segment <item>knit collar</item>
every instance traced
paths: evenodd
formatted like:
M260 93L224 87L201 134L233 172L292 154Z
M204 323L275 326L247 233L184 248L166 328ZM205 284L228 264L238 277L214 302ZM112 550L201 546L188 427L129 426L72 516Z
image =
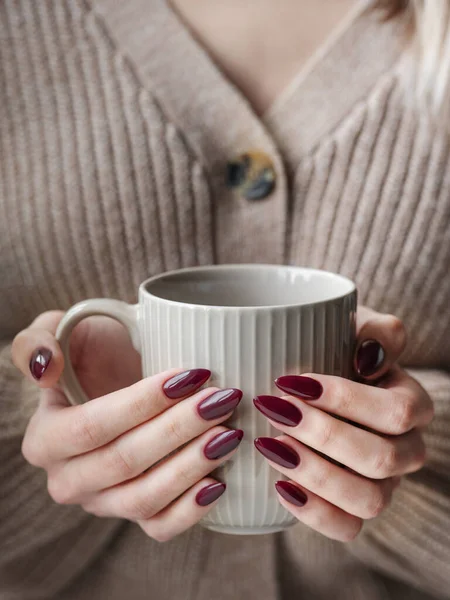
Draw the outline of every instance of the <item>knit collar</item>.
M333 130L358 101L365 97L383 73L390 69L397 60L403 46L402 36L406 25L400 20L380 24L380 16L371 11L366 2L361 2L344 23L301 71L289 87L262 118L256 114L244 96L227 78L170 7L165 0L128 0L124 3L113 0L93 0L94 9L105 21L120 50L130 58L144 86L150 87L170 118L182 127L201 156L210 163L214 158L233 155L252 146L261 147L277 155L279 150L289 162L297 163L304 155L309 153L323 136Z

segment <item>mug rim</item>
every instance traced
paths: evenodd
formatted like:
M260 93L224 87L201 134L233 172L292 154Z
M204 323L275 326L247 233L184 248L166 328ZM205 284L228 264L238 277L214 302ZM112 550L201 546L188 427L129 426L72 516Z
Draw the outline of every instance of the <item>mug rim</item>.
M254 310L258 311L295 308L300 308L318 305L325 305L350 296L357 291L356 284L350 279L342 275L325 270L291 265L261 264L243 263L245 264L231 264L209 265L194 267L188 267L167 271L153 276L143 281L139 287L139 300L143 296L151 299L154 301L176 306L193 309L202 309L226 311L241 311ZM348 291L334 296L325 300L318 300L313 302L303 303L296 303L269 305L245 306L236 306L201 304L178 301L169 299L152 294L147 288L149 284L154 283L161 279L191 272L200 272L234 270L251 270L255 271L260 270L279 270L280 268L286 270L314 274L326 275L331 279L339 279L342 283L346 283L349 287Z

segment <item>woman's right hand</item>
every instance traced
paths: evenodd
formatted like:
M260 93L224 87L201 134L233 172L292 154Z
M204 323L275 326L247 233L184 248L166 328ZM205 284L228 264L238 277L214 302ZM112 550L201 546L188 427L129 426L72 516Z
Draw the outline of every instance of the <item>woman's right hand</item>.
M64 365L64 359L54 333L64 313L53 311L39 316L30 327L17 335L13 344L13 360L17 367L41 388L40 403L27 428L22 447L24 456L31 464L45 469L48 475L48 490L54 501L61 504L79 504L88 512L98 516L123 518L137 522L149 536L159 541L167 541L192 526L209 511L226 488L207 474L230 458L242 439L242 431L228 429L220 424L229 418L243 396L239 390L211 388L199 390L211 374L205 369L187 371L173 370L140 380L140 360L123 327L106 317L93 317L85 320L74 329L71 341L71 352L75 370L86 393L94 399L82 405L70 406L57 383Z

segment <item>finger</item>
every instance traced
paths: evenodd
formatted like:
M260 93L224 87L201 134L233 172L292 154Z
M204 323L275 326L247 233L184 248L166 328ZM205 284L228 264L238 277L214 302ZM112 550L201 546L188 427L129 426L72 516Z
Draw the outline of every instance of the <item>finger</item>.
M216 505L226 489L226 484L217 481L207 476L199 482L164 509L150 519L138 521L139 525L148 536L160 542L168 541L192 527ZM116 515L104 510L90 498L82 507L86 511L100 517L115 517Z
M58 487L62 487L67 495L73 498L113 486L127 480L133 479L187 443L230 417L242 397L242 393L238 389L220 390L216 388L208 388L187 399L156 417L129 431L112 442L96 450L66 461L58 472ZM222 398L228 398L227 403L219 405L223 410L210 410L205 414L203 409L205 405L210 408L212 404L220 402Z
M369 380L378 378L387 373L393 364L397 362L406 345L406 332L402 321L393 315L378 313L366 307L358 307L357 316L357 344L354 362L355 372L362 377Z
M36 383L44 389L55 385L60 376L64 366L64 359L58 343L55 338L56 328L64 313L60 311L50 311L40 315L28 328L22 331L14 338L12 346L12 359L15 365L19 368L26 378Z
M44 429L42 424L46 422L47 415L56 410L67 407L67 401L63 393L59 389L54 389L43 390L39 393L41 397L37 409L29 421L22 441L21 448L22 454L29 464L34 466L44 468L49 465L49 457L48 446L52 447L55 443L55 437L61 440L58 432L53 432L51 437L44 437L40 434Z
M317 496L312 492L301 489L298 485L291 481L277 481L276 486L280 503L295 517L301 522L329 538L344 542L349 542L356 538L362 527L362 521L360 518L350 515L339 508Z
M394 435L402 434L414 428L428 425L433 417L433 405L428 395L418 382L401 369L396 366L385 380L381 381L378 386L368 385L333 376L314 374L284 376L277 379L276 384L280 389L302 400L309 400L315 407L385 434ZM290 410L282 403L277 404L276 399L271 403L270 396L260 396L261 401L255 400L256 407L264 412L264 399L266 399L267 410L272 413L272 418L277 418L277 411ZM305 403L291 398L292 403L301 411ZM283 415L278 416L283 421Z
M281 424L271 420L274 427L293 438L366 477L377 479L385 479L393 476L416 471L423 466L425 459L425 447L421 436L418 430L413 430L403 435L394 437L382 436L349 424L307 404L303 404L301 413L302 417L298 425L292 426ZM284 449L279 448L281 461ZM298 466L294 463L291 468ZM276 455L276 447L273 450Z
M365 519L370 519L376 517L388 506L397 483L394 478L378 481L362 477L326 460L306 446L287 436L279 436L277 440L286 444L296 452L300 459L297 467L289 469L269 460L269 464L299 485L350 514ZM255 445L266 457L270 451L272 443L269 438L259 438L255 441Z
M187 445L179 452L133 480L102 491L94 495L90 501L90 508L106 514L112 514L133 521L145 521L152 518L178 498L185 492L232 456L237 449L244 433L239 430L230 430L223 427L215 427Z
M48 464L86 453L106 445L127 431L153 418L201 387L209 377L210 372L203 369L184 371L174 369L157 375L146 378L128 387L93 400L82 405L65 407L60 405L46 404L37 412L31 437L28 441L33 453L33 464L44 467ZM176 398L169 398L166 393L166 384L172 385L174 379L178 382L180 392L185 394Z
M226 489L226 485L209 478L205 478L200 482L185 493L181 497L155 516L150 519L137 522L147 535L156 540L162 542L168 541L192 527L202 518L218 503L219 499L224 493Z

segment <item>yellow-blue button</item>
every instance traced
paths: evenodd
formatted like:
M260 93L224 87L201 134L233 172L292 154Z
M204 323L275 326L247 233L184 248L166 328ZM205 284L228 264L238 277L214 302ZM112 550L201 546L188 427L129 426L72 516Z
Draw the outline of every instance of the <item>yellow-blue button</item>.
M255 151L250 151L240 155L228 163L226 176L228 187L236 189L241 193L243 197L249 200L258 200L263 199L269 196L275 188L276 180L276 173L272 162L269 156L263 152Z

